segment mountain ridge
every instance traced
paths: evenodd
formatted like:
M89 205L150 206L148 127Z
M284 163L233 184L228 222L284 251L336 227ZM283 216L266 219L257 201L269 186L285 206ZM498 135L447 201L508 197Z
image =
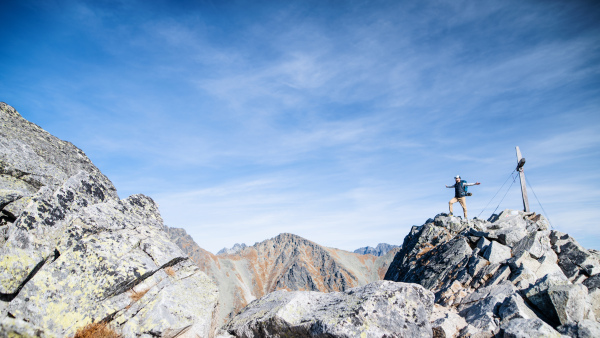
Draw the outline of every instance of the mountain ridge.
M244 248L233 254L225 254L215 255L199 247L185 230L180 228L167 228L170 237L200 268L217 282L221 290L228 290L221 293L219 319L223 321L231 317L251 301L276 290L300 291L319 291L323 292L342 291L383 278L396 250L380 257L369 255L362 255L339 249L325 247L295 234L282 233L274 237Z

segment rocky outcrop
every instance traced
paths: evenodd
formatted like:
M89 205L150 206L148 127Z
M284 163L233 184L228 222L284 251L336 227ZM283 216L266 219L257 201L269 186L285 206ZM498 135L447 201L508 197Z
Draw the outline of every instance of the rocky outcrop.
M69 143L59 140L23 118L10 106L0 102L0 194L2 218L0 246L0 327L16 334L42 336L70 336L78 329L92 322L107 322L125 337L149 336L174 336L184 332L209 337L214 330L213 315L217 304L218 292L215 284L170 240L164 230L158 207L150 197L136 195L120 200L113 185L89 160L82 151Z
M354 253L363 254L369 254L377 256L382 256L386 254L390 251L396 248L400 248L396 245L393 245L384 243L380 243L374 248L369 246L365 247L362 247L353 251Z
M396 251L394 250L383 256L361 255L337 249L323 247L296 235L284 234L243 249L235 254L223 255L214 255L200 248L183 229L168 228L171 239L181 247L201 269L214 279L219 286L220 294L218 322L223 323L231 318L245 306L252 301L276 290L303 291L319 291L323 292L342 291L382 279Z
M590 332L595 329L596 313L600 307L598 286L600 262L597 252L585 250L571 236L548 229L548 222L540 215L511 210L506 210L499 215L494 215L487 221L477 219L466 221L459 218L441 214L421 225L413 227L387 272L384 279L400 282L417 283L434 292L436 304L444 309L436 312L459 315L464 320L463 324L454 316L440 316L432 320L434 332L443 332L444 336L463 335L491 335L503 334L510 337L547 336L560 336L556 329L566 332Z
M288 292L284 290L277 291L251 303L238 315L223 328L227 333L236 337L432 337L433 333L429 320L433 307L434 297L431 292L416 284L395 283L387 281L380 281L341 292L322 293L318 292Z

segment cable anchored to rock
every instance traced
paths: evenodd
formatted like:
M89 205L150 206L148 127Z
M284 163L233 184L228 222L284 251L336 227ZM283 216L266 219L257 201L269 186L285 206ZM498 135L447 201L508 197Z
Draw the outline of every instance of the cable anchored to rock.
M482 213L486 210L489 205L494 199L502 189L506 183L512 176L516 169L511 172L500 188L492 198L485 206L477 217L478 218L480 217Z

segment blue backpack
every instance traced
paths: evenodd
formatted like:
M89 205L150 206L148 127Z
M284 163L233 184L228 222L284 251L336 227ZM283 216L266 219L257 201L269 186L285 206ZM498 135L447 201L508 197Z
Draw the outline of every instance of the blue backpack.
M468 190L468 186L466 185L467 181L465 180L461 180L460 182L464 190L466 196L472 196L472 193L469 193Z

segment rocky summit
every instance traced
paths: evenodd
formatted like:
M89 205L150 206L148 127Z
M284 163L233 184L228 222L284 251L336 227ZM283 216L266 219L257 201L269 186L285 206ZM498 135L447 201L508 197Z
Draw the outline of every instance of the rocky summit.
M214 279L219 286L220 294L218 322L222 323L230 319L250 302L277 290L300 291L318 291L322 292L343 291L382 279L397 250L393 250L387 255L377 257L370 255L361 255L337 249L324 247L294 234L282 234L249 247L239 248L235 253L214 255L200 248L183 229L168 228L171 239L181 247L201 269Z
M506 210L499 215L495 215L487 221L477 219L466 221L459 218L441 214L421 225L413 227L386 273L385 279L400 282L420 284L435 294L436 309L432 318L433 329L437 336L445 337L462 336L492 337L501 334L507 337L528 337L569 335L573 337L600 337L600 327L596 320L600 315L600 283L600 256L597 251L584 249L571 237L566 234L549 229L549 224L543 216L514 210Z
M67 337L90 323L106 323L124 337L194 335L208 337L214 331L213 314L217 306L218 292L215 283L194 264L166 235L156 203L149 197L136 195L120 200L111 182L91 162L83 152L70 143L58 139L26 120L10 106L0 102L0 330L3 336L24 336Z

